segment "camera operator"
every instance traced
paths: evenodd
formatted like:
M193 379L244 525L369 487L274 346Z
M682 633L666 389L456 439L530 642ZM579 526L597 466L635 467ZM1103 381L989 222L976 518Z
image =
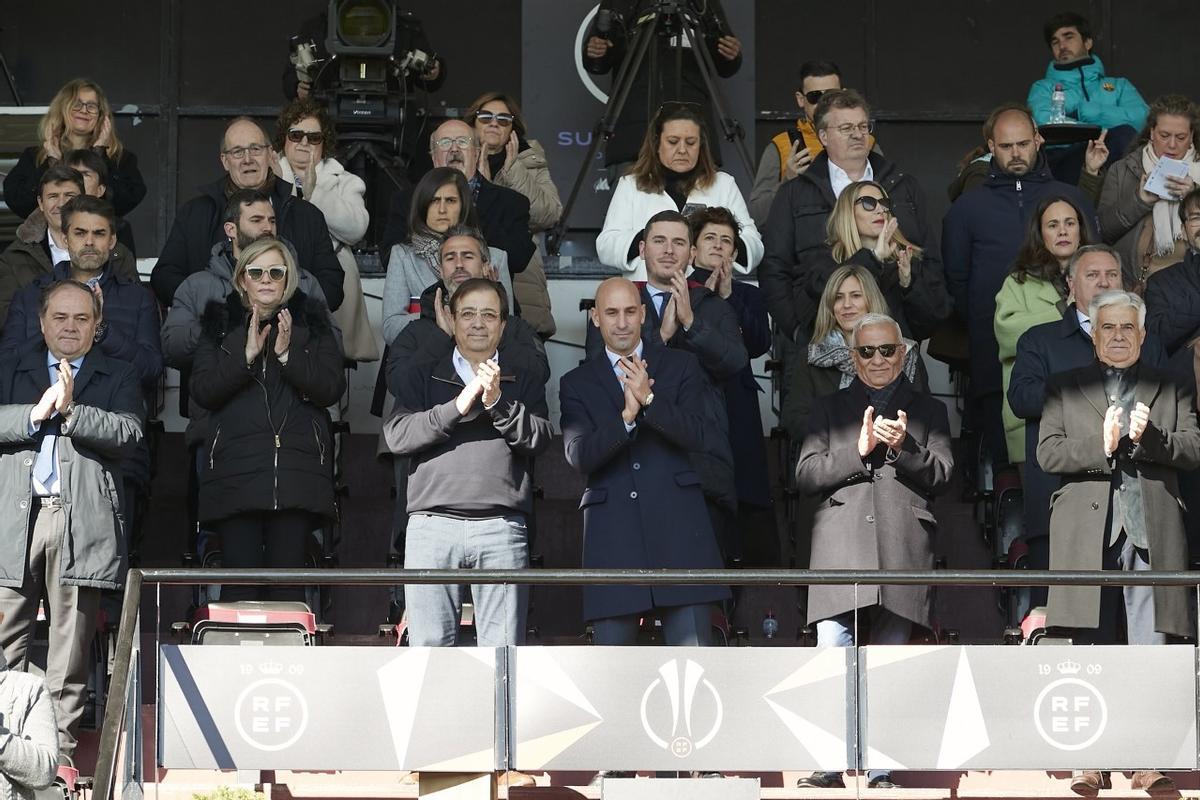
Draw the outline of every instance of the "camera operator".
M424 33L421 22L412 13L396 8L396 31L394 55L398 62L403 62L408 55L419 52L426 55L426 62L423 69L405 72L403 88L407 94L414 90L437 91L445 80L445 65L440 56L435 55ZM321 13L303 22L293 41L302 46L312 43L311 56L316 62L308 73L310 79L304 80L299 76L297 63L289 62L282 75L282 89L288 101L309 96L313 89L312 79L330 57L325 44L328 28L328 17L326 13Z
M707 105L709 95L695 57L686 51L690 46L686 33L681 30L675 15L669 15L660 25L656 42L639 67L611 139L605 149L605 159L614 183L620 166L635 160L645 130L653 113L666 101L689 101ZM641 22L648 22L660 4L651 0L602 0L583 47L583 65L592 74L619 73ZM738 71L742 62L742 44L732 33L720 0L680 0L678 5L688 19L697 21L697 39L707 47L719 77L728 78ZM721 141L710 109L708 115L709 142Z

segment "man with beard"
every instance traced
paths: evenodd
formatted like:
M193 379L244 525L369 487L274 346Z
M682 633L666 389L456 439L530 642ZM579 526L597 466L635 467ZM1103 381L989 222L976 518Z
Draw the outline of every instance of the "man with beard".
M177 290L188 276L206 270L213 246L232 234L222 229L230 225L221 214L237 190L251 189L265 193L271 204L280 236L289 243L300 267L313 275L320 284L329 309L336 310L343 300L343 272L332 247L330 235L323 214L308 201L292 196L290 184L274 175L269 166L272 151L266 135L255 121L242 117L230 122L222 139L220 159L226 173L223 177L201 188L201 195L185 203L179 210L170 233L152 273L152 286L162 306L172 305Z
M510 273L516 274L523 271L535 253L536 247L529 232L529 200L519 192L493 183L478 172L479 144L473 128L460 120L448 120L434 130L430 138L430 153L434 167L452 167L461 171L469 183L482 234L489 245L506 251ZM386 267L392 246L409 239L408 218L413 188L405 187L394 194L380 244L380 254Z
M994 110L984 125L984 134L992 157L988 177L978 189L963 193L952 205L943 222L942 253L946 282L957 312L967 325L971 367L968 418L980 433L996 467L1008 464L1002 416L1003 387L999 351L993 323L998 293L1021 246L1030 217L1042 197L1057 196L1068 198L1083 211L1092 239L1096 236L1097 227L1091 201L1077 188L1054 179L1040 150L1042 142L1028 108L1008 103Z

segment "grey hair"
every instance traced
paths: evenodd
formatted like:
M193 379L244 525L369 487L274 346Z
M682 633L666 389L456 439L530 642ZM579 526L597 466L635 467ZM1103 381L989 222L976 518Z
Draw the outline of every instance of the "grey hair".
M1089 316L1094 330L1098 319L1099 310L1105 307L1131 307L1137 309L1139 328L1144 330L1147 311L1144 300L1135 293L1122 290L1109 290L1094 297L1089 306Z
M481 258L484 263L490 263L490 255L488 243L479 229L462 223L454 225L447 229L442 240L443 246L451 237L466 237L474 239L478 244Z
M1124 268L1120 253L1110 245L1099 243L1081 246L1072 254L1067 263L1066 274L1074 278L1077 265L1082 258L1090 254L1097 253L1107 254L1114 259L1122 276L1122 281L1124 285Z
M857 346L857 337L860 330L865 327L875 325L881 325L886 324L894 327L900 344L905 342L900 326L893 318L885 314L873 313L867 313L860 318L855 324L852 331L851 338L852 346Z

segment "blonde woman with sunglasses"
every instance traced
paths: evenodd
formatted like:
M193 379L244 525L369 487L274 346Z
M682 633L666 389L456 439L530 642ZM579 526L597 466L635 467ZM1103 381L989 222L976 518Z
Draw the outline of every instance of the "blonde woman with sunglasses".
M345 387L342 349L325 303L299 290L300 273L287 244L267 236L241 250L233 275L233 290L225 300L207 304L189 386L191 397L211 414L203 454L199 496L199 522L219 535L223 566L232 568L303 567L310 532L325 525L334 512L332 432L326 407L338 401ZM222 600L303 600L302 587L227 587L222 590Z

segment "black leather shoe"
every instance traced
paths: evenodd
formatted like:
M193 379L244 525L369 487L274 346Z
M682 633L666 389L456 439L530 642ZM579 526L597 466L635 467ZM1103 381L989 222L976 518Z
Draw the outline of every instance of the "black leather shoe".
M833 772L815 772L807 777L799 778L796 784L798 788L821 788L825 789L834 788L846 788L841 773Z

